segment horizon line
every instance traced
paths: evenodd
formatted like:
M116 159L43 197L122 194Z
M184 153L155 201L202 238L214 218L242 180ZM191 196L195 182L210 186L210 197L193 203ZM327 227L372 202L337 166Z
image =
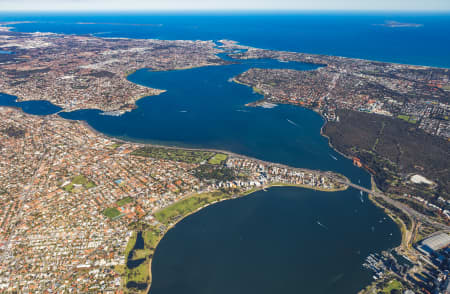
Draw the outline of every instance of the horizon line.
M300 13L318 13L322 12L329 13L429 13L446 14L450 13L450 9L446 10L429 9L425 10L421 9L371 9L370 10L364 9L269 9L263 8L261 9L185 9L181 10L171 9L148 9L142 10L132 9L128 10L120 9L113 9L109 10L101 9L69 9L71 10L58 9L52 10L44 9L24 10L26 9L8 10L4 11L0 10L0 14L5 13L15 13L19 12L24 13L81 13L79 12L88 13L121 13L119 14L132 13L140 14L149 13L175 13L179 14L200 13L258 13L271 12L291 14Z

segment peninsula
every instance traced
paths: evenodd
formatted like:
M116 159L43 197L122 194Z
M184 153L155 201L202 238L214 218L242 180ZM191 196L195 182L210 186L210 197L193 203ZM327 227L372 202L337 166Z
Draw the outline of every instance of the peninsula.
M325 65L314 71L298 71L286 69L263 69L253 68L235 77L234 81L250 86L263 95L263 99L248 106L258 106L265 102L291 104L309 108L318 112L327 120L322 133L330 138L330 142L337 150L354 159L356 164L366 167L374 176L377 185L385 192L418 196L442 208L440 212L446 210L450 196L450 179L448 169L450 162L450 69L387 63L339 57L266 50L247 47L245 52L230 54L234 59L272 58L284 61L297 61ZM416 174L431 180L435 185L418 183L411 180ZM222 47L230 50L237 49L243 50L241 46L227 40Z
M138 69L149 68L156 71L163 70L183 69L202 66L226 64L226 62L215 55L222 51L215 48L215 43L211 41L179 41L147 40L116 38L100 38L89 36L64 35L51 33L21 33L10 31L9 27L0 25L0 49L11 51L15 54L0 54L0 92L19 97L17 101L42 100L47 100L67 111L82 109L99 109L103 111L117 111L121 113L135 108L135 101L144 96L157 95L165 90L147 88L128 81L127 76Z

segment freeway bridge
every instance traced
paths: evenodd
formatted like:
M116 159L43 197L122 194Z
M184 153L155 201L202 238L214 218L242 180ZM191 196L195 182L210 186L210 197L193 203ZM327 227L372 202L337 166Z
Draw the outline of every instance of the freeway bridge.
M444 224L433 220L432 218L421 213L413 209L405 204L398 201L380 192L371 190L343 179L334 177L334 180L340 183L345 184L356 189L381 198L388 203L401 210L413 219L430 225L441 230L445 230L446 231L450 229L450 226Z

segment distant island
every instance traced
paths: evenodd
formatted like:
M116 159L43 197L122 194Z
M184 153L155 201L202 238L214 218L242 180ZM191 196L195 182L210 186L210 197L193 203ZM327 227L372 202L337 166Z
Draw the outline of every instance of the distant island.
M380 26L394 28L405 28L409 27L414 28L423 27L423 24L409 23L405 23L394 21L386 21L385 23L381 24L373 24L376 26Z
M160 27L164 25L162 24L144 24L128 23L102 22L78 22L75 24L82 25L108 25L127 26L149 26Z

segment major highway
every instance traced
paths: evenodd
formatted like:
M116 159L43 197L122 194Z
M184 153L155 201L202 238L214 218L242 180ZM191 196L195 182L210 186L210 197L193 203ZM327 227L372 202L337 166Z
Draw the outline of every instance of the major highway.
M336 178L333 179L340 183L345 184L356 189L381 198L388 203L401 210L414 219L424 223L427 223L441 230L449 230L450 226L448 226L442 223L435 221L431 218L394 199L380 192L371 190L343 179L334 177Z

